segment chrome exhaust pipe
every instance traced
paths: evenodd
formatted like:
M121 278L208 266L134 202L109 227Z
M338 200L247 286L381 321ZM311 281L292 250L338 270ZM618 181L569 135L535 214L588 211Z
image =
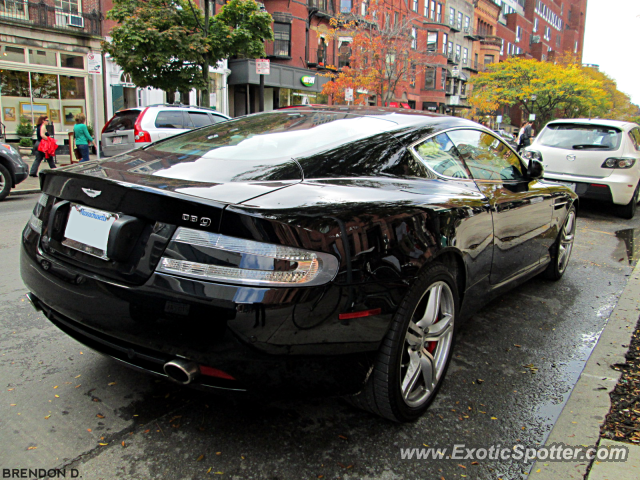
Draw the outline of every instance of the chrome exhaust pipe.
M168 377L177 382L185 385L191 383L201 374L198 366L196 363L182 359L175 359L164 364L164 371Z
M42 312L42 309L37 298L30 292L25 295L33 307L37 312Z

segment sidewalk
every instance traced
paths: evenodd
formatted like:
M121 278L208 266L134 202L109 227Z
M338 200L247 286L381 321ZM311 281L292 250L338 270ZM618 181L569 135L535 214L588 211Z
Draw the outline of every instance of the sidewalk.
M529 480L570 480L574 479L601 480L636 480L640 478L640 445L609 440L600 438L600 428L611 408L610 393L619 381L622 372L612 367L618 364L624 364L626 354L640 314L640 263L638 263L627 284L601 335L550 434L545 443L546 447L556 444L593 446L597 445L604 448L613 446L629 448L629 458L624 462L578 460L563 462L537 461L528 477Z
M30 176L20 183L15 188L11 190L10 195L16 195L36 193L40 192L40 185L38 177L30 177ZM69 165L69 155L61 155L57 157L57 166L61 167ZM28 155L22 155L23 161L27 164L30 169L35 158L34 156ZM47 161L43 160L40 165L39 172L49 168ZM98 156L94 155L90 155L90 160L96 160Z

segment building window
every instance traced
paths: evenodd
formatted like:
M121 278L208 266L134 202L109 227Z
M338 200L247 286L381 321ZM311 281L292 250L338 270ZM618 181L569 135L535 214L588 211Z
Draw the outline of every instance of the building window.
M436 20L438 23L442 23L442 13L443 7L442 3L438 3L437 6L437 13Z
M462 28L463 16L462 12L458 12L457 22L457 26L460 31Z
M454 51L453 48L453 43L454 42L450 41L448 43L448 49L447 51L448 55L452 55Z
M78 0L55 0L54 3L56 9L61 10L66 13L77 14L81 12L81 2Z
M0 59L7 61L25 63L25 52L24 48L14 47L6 45L2 47L2 53Z
M437 51L438 37L438 33L436 32L428 32L427 35L427 53L431 54L435 54Z
M280 57L290 57L291 47L290 49L291 41L291 24L287 23L280 23L276 22L273 27L274 35L274 55Z
M414 12L418 12L418 0L412 0L412 9Z
M470 17L465 15L464 26L465 31L469 31L468 30L470 26Z
M504 55L504 39L501 39L501 45L500 54L501 56Z
M430 4L431 8L431 14L430 16L431 20L435 20L435 16L436 2L435 0L431 0ZM426 3L426 0L425 1Z
M521 41L522 33L522 28L519 26L517 26L516 29L516 43L518 43Z
M415 27L412 27L411 38L412 36L411 47L413 49L417 49L417 32Z
M51 51L45 50L37 50L29 49L29 63L41 65L44 65L57 67L57 62L56 53Z
M426 67L425 72L425 79L424 88L430 90L435 89L436 73L436 68L434 67Z
M494 63L494 56L492 55L485 55L484 58L484 65L488 65Z
M64 68L84 69L84 57L76 55L60 54L60 66Z
M425 18L428 18L429 14L429 0L425 0L424 2L423 15Z
M462 62L465 66L466 65L468 60L468 48L465 48L463 49Z
M340 0L340 12L345 13L350 13L352 9L352 0Z
M575 41L574 48L574 53L577 53L578 49L578 41Z
M24 17L26 14L26 10L27 0L0 0L0 15L4 15L12 17Z
M368 2L367 0L363 0L361 6L361 14L362 16L366 16L368 11Z
M448 35L447 33L443 33L443 43L442 41L443 52L446 56L447 53L447 47Z
M450 7L449 18L449 24L452 26L456 25L455 24L455 9Z
M441 73L441 83L440 87L443 91L446 88L447 72L446 68L442 68Z
M456 54L455 59L456 63L459 63L461 58L461 47L460 45L456 45Z
M539 19L537 18L535 18L534 21L533 29L533 33L536 33L538 30L539 23Z
M349 40L340 38L338 49L339 57L339 69L346 66L350 66L350 59L352 54L350 38Z

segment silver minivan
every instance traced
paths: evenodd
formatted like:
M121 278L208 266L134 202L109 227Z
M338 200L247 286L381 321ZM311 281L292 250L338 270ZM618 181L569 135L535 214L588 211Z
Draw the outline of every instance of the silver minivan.
M212 109L183 105L152 105L147 107L138 107L118 111L105 125L101 134L102 151L105 156L114 156L136 148L144 146L154 141L166 138L190 130L229 120L229 117Z

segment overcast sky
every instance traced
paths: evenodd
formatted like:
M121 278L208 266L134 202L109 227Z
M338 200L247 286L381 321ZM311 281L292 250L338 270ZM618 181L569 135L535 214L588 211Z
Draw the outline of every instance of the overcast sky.
M640 105L640 0L588 0L583 62L600 65L600 70L616 80L618 89L630 95L633 103Z

